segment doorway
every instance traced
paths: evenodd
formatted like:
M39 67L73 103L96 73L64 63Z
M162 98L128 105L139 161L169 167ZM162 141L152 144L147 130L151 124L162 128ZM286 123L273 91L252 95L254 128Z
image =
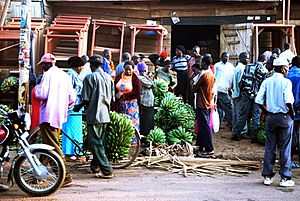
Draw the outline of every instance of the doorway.
M191 49L192 51L193 46L198 45L201 49L201 55L205 54L206 53L210 53L212 56L214 63L218 62L219 61L220 49L220 26L212 25L174 25L172 26L171 37L171 52L172 58L175 54L175 47L180 44L184 46L186 48L187 54L191 54Z

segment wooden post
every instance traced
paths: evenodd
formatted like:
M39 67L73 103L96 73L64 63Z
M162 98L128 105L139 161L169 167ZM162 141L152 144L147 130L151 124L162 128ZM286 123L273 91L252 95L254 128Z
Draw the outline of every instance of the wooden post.
M5 20L8 10L10 4L10 0L5 0L5 3L3 8L2 13L0 17L2 18L0 18L1 22L0 20L0 26L3 26L5 21Z
M255 37L256 43L255 47L256 45L255 50L255 59L254 57L255 61L257 61L259 53L259 33L258 35L259 27L257 26L255 26Z
M121 29L121 34L120 47L119 58L119 62L120 64L122 60L123 48L124 34L124 25L125 27L124 23Z
M30 14L31 6L31 0L22 0L21 8L21 12L20 35L20 45L18 58L19 64L19 79L18 100L18 108L20 109L27 110L28 103L29 99L29 71L31 67L30 64L30 46L31 24L31 12Z
M290 0L288 0L287 14L287 23L289 26L290 16Z
M295 26L292 26L292 31L291 35L290 42L292 45L292 49L294 54L297 55L297 53L295 43L295 39L294 30Z
M283 0L282 3L282 24L285 24L285 9L286 11L285 7L285 3L286 5L285 0Z
M136 28L134 25L131 32L131 52L130 50L131 57L134 53L135 49L135 42L136 32Z
M159 55L162 51L163 47L163 30L159 31L157 31L159 39L158 37L158 53Z
M96 32L97 28L96 27L96 23L94 19L93 21L93 26L92 37L91 46L90 55L93 55L95 42Z

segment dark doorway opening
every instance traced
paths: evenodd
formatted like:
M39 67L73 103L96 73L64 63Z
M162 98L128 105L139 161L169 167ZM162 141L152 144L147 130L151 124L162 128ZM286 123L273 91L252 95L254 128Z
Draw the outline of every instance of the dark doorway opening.
M220 26L210 25L174 25L172 26L171 39L171 55L174 56L175 54L175 47L180 44L184 46L187 50L187 54L190 54L193 46L198 45L201 49L201 55L206 54L204 53L209 53L213 56L214 63L218 61L219 60L220 50L220 44L219 40L220 36Z

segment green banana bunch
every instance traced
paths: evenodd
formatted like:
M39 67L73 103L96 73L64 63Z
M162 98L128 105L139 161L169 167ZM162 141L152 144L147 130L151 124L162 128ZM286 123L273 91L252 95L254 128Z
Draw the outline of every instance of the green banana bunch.
M187 132L194 133L195 119L195 113L192 107L187 104L183 103L182 100L177 97L172 93L169 92L164 95L159 108L157 112L154 117L155 122L155 126L156 125L163 129L165 133L167 133L174 129L180 127L185 128Z
M266 123L262 122L259 127L257 131L257 139L259 143L264 144L266 139L266 131L265 124Z
M2 104L0 104L0 108L6 112L9 113L7 112L12 112L13 111L9 106ZM5 120L5 115L0 112L0 124L4 124Z
M84 137L87 136L87 125L86 121L83 121L82 124L83 135Z
M17 88L18 88L19 80L17 77L9 76L11 77L6 78L2 83L0 87L0 90L4 93L12 93L16 92Z
M186 131L185 128L179 127L175 129L173 129L173 130L169 132L168 140L170 144L174 144L175 143L180 144L184 141L188 142L192 144L193 137L192 134Z
M151 142L156 145L164 144L166 141L166 136L164 132L161 128L157 127L155 127L154 130L151 130L147 137L147 141L150 142Z
M161 102L160 107L162 110L166 111L176 108L180 105L180 101L179 98L178 98L172 93L169 92L165 94Z
M163 81L159 80L154 80L153 91L154 97L155 99L154 104L155 106L159 106L160 103L165 93L168 92L168 88L167 84Z
M133 136L134 138L135 131L134 127L130 119L124 114L119 114L115 112L110 112L110 121L104 141L104 145L107 157L114 162L116 162L122 159L123 158L128 156Z

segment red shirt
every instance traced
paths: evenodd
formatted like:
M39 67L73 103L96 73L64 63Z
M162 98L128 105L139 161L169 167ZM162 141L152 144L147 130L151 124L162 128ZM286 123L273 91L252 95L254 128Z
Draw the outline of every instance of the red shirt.
M32 103L32 107L31 118L31 122L30 131L31 131L40 124L40 100L36 97L35 90L36 87L34 87L31 92L32 96L31 95L32 99L31 101Z

